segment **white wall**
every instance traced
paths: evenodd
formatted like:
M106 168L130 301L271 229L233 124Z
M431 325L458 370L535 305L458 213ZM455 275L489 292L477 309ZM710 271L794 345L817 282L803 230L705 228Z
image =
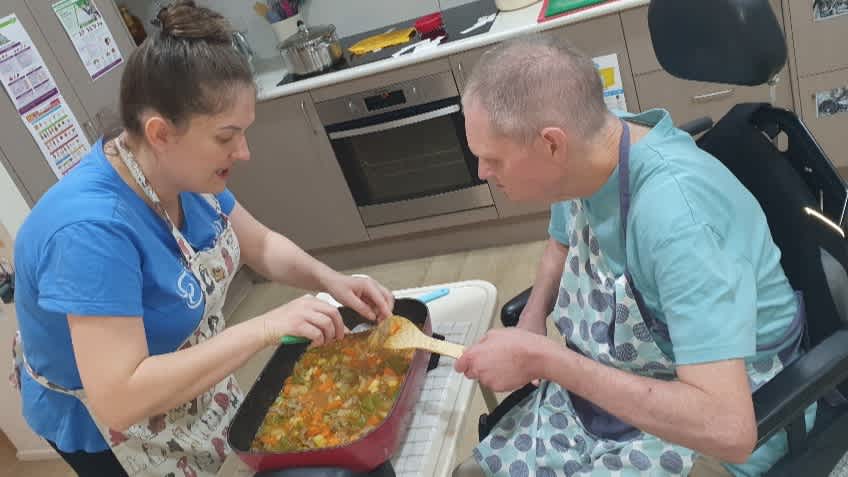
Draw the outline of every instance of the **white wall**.
M328 24L335 24L339 38L371 30L409 19L414 19L432 12L468 3L475 0L306 0L302 14L306 23L311 25ZM198 4L212 8L228 18L236 29L247 31L248 39L259 58L273 58L277 56L275 46L277 41L267 21L255 14L252 7L256 0L197 0ZM167 0L125 0L130 10L144 21L146 30L151 31L156 27L149 24L149 20L158 12L159 4L167 4Z
M13 239L30 209L4 166L0 162L0 223L5 226Z

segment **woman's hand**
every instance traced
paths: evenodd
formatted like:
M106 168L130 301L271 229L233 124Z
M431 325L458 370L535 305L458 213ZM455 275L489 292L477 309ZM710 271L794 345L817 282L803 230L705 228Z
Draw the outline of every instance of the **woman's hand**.
M261 330L265 346L273 346L279 343L281 338L286 335L303 337L311 340L314 345L320 345L343 337L347 330L337 308L310 295L305 295L255 318L262 326Z
M348 276L336 273L325 282L326 291L335 299L344 305L349 307L369 320L380 321L392 315L394 304L394 298L390 291L376 281L367 277Z

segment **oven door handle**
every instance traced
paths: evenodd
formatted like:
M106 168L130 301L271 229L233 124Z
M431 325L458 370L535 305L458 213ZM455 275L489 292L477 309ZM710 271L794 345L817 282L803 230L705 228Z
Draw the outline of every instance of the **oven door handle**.
M384 131L395 128L419 123L428 120L450 115L460 111L460 105L453 105L412 116L382 123L363 127L329 133L330 140L340 139L357 136Z

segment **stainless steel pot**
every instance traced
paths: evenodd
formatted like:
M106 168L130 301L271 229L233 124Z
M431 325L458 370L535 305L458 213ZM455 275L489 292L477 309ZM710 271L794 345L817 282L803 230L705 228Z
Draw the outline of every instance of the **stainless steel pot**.
M308 75L322 72L330 68L343 57L343 49L336 35L336 29L334 25L324 25L307 28L303 22L298 22L298 32L288 38L278 46L281 55L289 73L297 75Z

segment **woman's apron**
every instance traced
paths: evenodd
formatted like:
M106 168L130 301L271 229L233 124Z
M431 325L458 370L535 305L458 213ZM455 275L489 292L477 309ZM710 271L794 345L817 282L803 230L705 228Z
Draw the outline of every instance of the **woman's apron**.
M19 337L13 355L16 361L15 373L25 370L35 381L49 389L78 398L90 413L109 446L130 477L214 477L230 451L226 439L227 428L244 396L232 374L198 397L164 414L153 416L132 426L125 432L116 432L97 421L89 405L83 389L70 390L50 382L35 372L27 363ZM203 195L219 215L222 227L211 248L196 252L171 220L131 153L127 152L116 139L121 158L158 213L168 226L180 250L187 273L191 273L200 285L205 299L205 310L196 328L177 350L182 350L198 344L221 332L225 326L222 310L228 287L233 277L240 255L240 248L231 224L213 195ZM194 283L188 281L186 285L193 288Z
M505 415L474 451L474 456L487 475L518 477L534 475L540 477L587 475L603 477L622 475L689 475L695 455L692 450L669 443L626 424L585 399L570 393L555 382L544 381L537 390ZM625 274L616 277L611 271L589 224L582 200L573 200L571 204L572 225L568 251L558 297L552 316L568 347L588 358L634 374L664 380L676 379L675 363L655 342L654 337L668 338L667 326L651 316L632 280L625 264ZM746 364L746 369L752 389L756 389L776 375L798 351L803 333L803 306L799 296L799 311L786 335L776 343L757 347L758 351L785 349L760 362ZM629 127L624 121L619 153L619 177L621 222L625 239L630 200L629 165Z

